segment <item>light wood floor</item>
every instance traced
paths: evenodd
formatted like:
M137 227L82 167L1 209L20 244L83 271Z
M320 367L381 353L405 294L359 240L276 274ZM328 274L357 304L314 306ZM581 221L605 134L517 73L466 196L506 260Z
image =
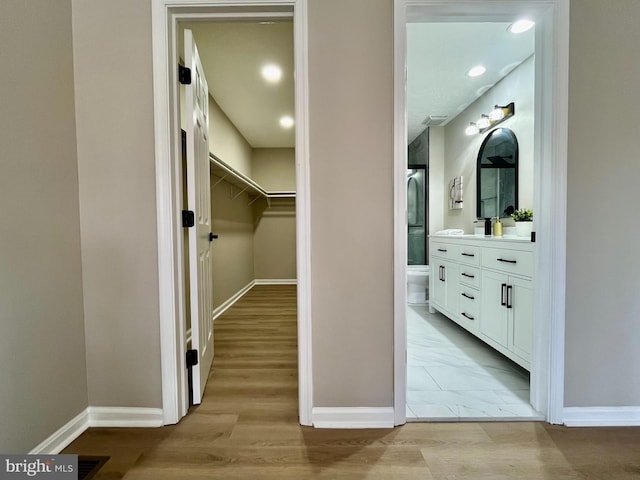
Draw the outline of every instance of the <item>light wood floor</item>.
M288 286L257 286L215 322L215 359L203 402L177 425L153 429L93 428L84 433L63 452L90 455L111 455L110 459L95 479L157 480L170 479L388 479L451 480L554 479L617 480L640 479L640 428L566 428L539 423L449 423L409 424L395 429L353 430L322 430L298 426L297 414L296 288Z

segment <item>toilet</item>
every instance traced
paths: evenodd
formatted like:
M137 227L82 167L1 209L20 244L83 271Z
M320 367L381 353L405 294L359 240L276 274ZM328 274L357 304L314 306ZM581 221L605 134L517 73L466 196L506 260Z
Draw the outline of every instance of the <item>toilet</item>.
M407 265L407 300L409 304L428 304L428 295L429 265Z

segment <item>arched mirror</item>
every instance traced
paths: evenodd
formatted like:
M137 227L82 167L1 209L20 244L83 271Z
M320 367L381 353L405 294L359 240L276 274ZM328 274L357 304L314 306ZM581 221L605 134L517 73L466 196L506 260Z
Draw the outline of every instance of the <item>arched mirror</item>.
M505 128L496 128L487 135L482 144L477 159L477 218L507 217L518 208L518 145L516 136L512 130Z

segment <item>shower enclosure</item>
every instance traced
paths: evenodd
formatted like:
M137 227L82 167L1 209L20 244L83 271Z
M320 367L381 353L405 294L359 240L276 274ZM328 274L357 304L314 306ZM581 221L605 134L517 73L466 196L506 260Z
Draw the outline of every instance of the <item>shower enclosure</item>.
M408 265L427 265L428 239L428 187L429 129L427 128L410 143L408 147L407 194L408 251Z
M407 197L408 243L408 265L426 265L427 239L427 217L426 200L427 196L426 167L420 167L418 168L410 168L407 173Z

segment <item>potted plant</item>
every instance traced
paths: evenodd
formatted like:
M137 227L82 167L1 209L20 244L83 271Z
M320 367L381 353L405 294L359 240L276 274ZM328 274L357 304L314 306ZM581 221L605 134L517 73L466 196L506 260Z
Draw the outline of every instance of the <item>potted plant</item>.
M533 223L533 214L532 210L528 209L517 209L511 216L515 222L517 235L523 237L530 237L532 231Z

